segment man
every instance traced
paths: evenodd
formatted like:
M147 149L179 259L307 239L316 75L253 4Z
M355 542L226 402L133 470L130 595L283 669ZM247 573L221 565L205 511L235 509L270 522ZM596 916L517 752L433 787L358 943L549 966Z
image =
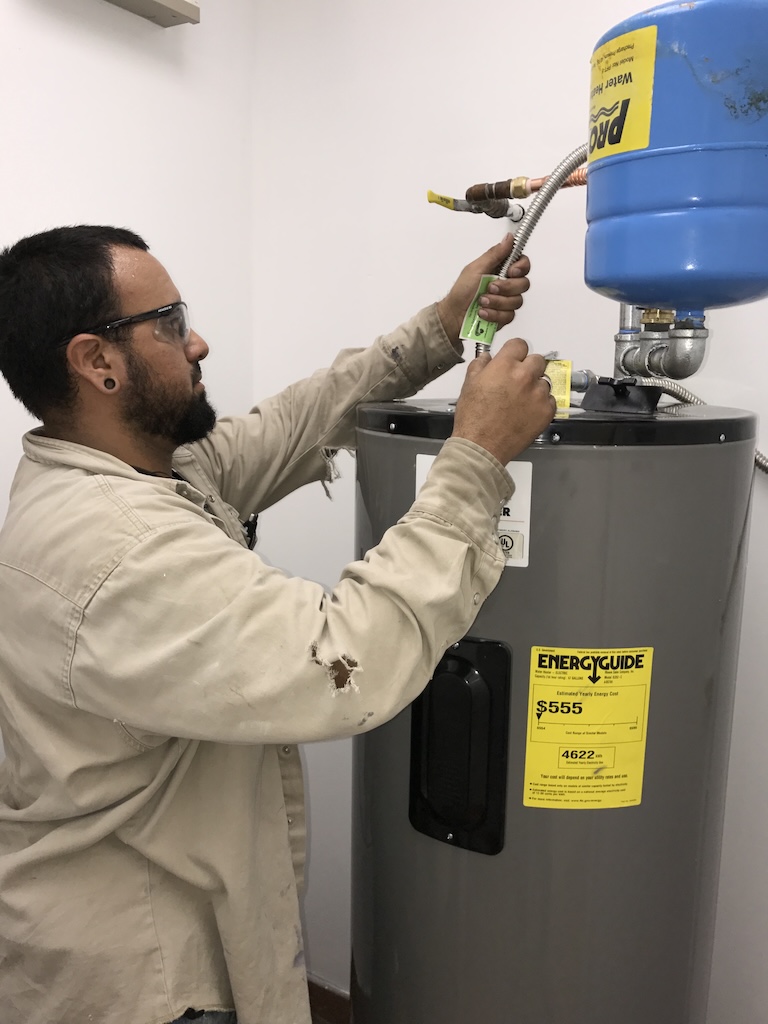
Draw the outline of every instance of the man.
M470 365L456 412L454 436L446 443L412 509L363 560L347 567L332 593L267 566L247 548L241 522L297 487L327 476L332 449L353 444L355 404L410 395L460 359L458 329L482 273L492 272L511 251L508 239L465 268L447 296L368 349L342 352L333 365L237 418L216 420L200 379L207 343L191 329L178 289L138 236L120 229L83 226L53 230L21 241L0 255L0 368L16 395L43 424L27 435L0 541L0 717L7 758L0 771L0 1000L4 1024L157 1024L190 1018L244 1024L309 1024L298 905L304 838L301 773L295 743L349 735L380 725L419 695L445 648L464 634L504 567L494 525L512 486L504 466L542 430L555 413L541 359L518 339ZM527 286L528 260L520 260L513 277L495 283L484 308L487 319L509 324Z

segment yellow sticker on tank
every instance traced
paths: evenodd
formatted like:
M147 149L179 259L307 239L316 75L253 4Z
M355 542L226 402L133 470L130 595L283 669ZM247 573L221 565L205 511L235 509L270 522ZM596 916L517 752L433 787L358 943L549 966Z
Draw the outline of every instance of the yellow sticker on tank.
M641 804L653 653L653 648L586 649L533 647L531 652L529 698L523 804L527 806L569 809L617 808Z
M572 361L566 360L554 359L547 361L545 373L551 382L551 393L555 399L558 410L570 408L571 389Z
M592 58L589 135L589 163L612 155L648 148L650 138L656 54L657 26L653 25L615 37L594 51Z

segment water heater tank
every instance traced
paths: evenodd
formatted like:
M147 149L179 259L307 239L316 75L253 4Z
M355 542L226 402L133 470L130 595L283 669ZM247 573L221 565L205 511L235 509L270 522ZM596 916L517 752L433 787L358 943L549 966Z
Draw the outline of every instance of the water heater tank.
M562 409L550 427L509 467L517 488L499 520L499 537L508 565L466 636L446 651L422 697L390 722L356 739L353 800L352 1010L356 1024L705 1024L754 453L755 416L735 410L690 406L649 414ZM357 545L361 558L406 513L453 423L453 403L414 400L361 406L359 411Z
M696 311L748 301L768 295L768 4L765 0L691 0L657 6L621 23L600 38L592 56L585 276L587 286L609 297L640 306Z

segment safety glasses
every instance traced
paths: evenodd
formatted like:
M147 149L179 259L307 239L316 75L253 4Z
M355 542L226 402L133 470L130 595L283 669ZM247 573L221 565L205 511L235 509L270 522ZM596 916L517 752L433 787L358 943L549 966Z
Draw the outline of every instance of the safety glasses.
M157 323L153 332L156 338L171 338L180 340L185 346L190 336L190 325L188 309L184 301L178 301L152 310L121 318L106 324L88 329L79 333L103 335L111 330L131 324L156 319ZM74 335L70 335L59 343L67 344Z

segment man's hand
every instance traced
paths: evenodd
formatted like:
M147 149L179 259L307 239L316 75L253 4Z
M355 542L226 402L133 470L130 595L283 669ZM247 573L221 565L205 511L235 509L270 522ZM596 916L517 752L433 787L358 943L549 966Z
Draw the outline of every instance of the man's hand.
M506 342L495 357L483 354L469 364L455 413L453 435L475 442L493 455L504 465L521 453L551 422L557 408L549 383L543 377L547 363L541 355L529 354L526 342L518 338Z
M458 346L458 337L464 317L474 297L482 275L498 273L501 266L511 252L514 244L514 235L508 234L503 241L492 247L481 256L465 267L446 297L438 303L438 313L449 339ZM510 323L523 302L522 294L531 286L527 276L530 271L530 261L524 256L509 267L506 278L500 279L489 286L488 294L481 299L480 317L503 327Z

